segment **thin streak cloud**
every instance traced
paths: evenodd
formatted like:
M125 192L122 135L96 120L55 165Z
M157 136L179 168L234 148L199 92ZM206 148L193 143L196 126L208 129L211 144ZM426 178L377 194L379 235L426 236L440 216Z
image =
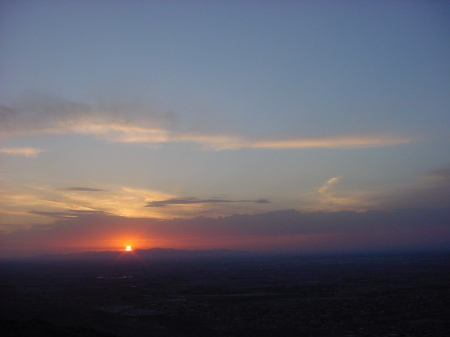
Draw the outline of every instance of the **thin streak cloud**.
M242 202L259 203L271 203L267 199L247 200L230 200L218 198L201 199L194 197L187 197L185 198L173 198L164 200L156 201L149 202L145 207L164 207L170 205L183 205L198 204L221 203L238 203Z
M282 140L274 140L266 141L264 140L252 142L248 147L257 148L283 149L308 148L333 148L337 149L364 148L378 147L395 145L406 144L417 141L415 139L408 137L402 137L385 134L362 134L360 135L342 135L333 137L313 138L298 138Z
M25 147L23 148L0 148L0 153L4 153L10 155L16 156L35 157L40 153L45 151L47 150L37 148Z
M224 134L194 133L187 133L156 128L147 127L141 127L133 125L125 125L117 123L89 123L83 122L51 128L41 129L41 132L45 134L60 134L71 133L93 135L100 136L109 141L121 143L128 143L160 145L166 143L188 143L200 145L203 150L237 150L246 148L279 150L286 149L312 149L316 148L331 149L357 149L389 146L407 144L418 140L408 137L383 134L342 135L331 137L324 137L277 139L251 139L241 136ZM36 134L36 129L31 133Z
M107 190L101 189L92 188L82 187L71 187L69 188L64 188L59 190L63 191L67 191L84 192L102 192Z
M6 137L42 135L49 134L61 135L68 134L95 135L112 142L135 144L154 145L187 143L199 146L203 150L237 150L246 148L279 150L288 149L357 149L390 146L412 143L419 139L413 137L379 132L351 134L343 134L321 137L269 137L262 135L258 137L253 137L227 132L216 133L203 130L191 131L173 128L173 115L147 112L140 111L146 109L122 104L120 108L100 109L94 109L84 104L59 100L44 104L36 99L24 107L3 107L0 112L3 120L8 121L0 129L0 136Z

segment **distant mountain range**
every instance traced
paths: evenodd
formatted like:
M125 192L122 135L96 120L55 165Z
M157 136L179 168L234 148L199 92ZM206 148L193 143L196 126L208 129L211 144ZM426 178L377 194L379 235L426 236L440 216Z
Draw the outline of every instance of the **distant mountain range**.
M90 251L78 253L62 254L45 254L32 257L29 259L54 261L63 260L97 261L114 260L132 260L141 259L145 260L152 259L179 259L202 258L238 257L249 256L254 255L250 252L224 249L204 250L183 250L167 248L153 248L151 249L136 249L132 251Z

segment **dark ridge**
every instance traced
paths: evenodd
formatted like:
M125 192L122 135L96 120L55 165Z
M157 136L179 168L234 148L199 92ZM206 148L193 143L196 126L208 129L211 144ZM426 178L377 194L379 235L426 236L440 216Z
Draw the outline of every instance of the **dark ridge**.
M143 259L147 260L158 259L180 259L203 258L239 257L249 256L254 255L250 252L244 251L222 249L204 250L183 250L168 248L153 248L149 249L136 249L130 252L122 251L88 251L79 253L61 254L44 254L32 257L24 258L20 260L57 261L69 260L78 261L92 261L123 260L130 260Z

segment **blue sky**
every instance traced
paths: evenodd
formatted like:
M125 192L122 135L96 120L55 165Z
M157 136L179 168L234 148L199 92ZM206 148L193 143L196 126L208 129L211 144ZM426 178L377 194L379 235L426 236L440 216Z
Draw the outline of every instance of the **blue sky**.
M131 219L162 219L230 216L234 214L257 214L292 209L301 212L323 212L416 209L440 209L450 207L450 140L448 131L450 126L450 5L445 2L411 1L170 1L1 1L0 6L0 154L2 199L0 223L7 243L12 231L59 227L54 213L94 212Z

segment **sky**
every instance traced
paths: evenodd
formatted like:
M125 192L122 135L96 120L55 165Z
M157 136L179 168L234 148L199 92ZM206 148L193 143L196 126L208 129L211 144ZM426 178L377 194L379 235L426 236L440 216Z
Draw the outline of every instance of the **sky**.
M0 257L125 248L153 248L332 251L450 247L450 3L441 1L82 1L0 1Z

